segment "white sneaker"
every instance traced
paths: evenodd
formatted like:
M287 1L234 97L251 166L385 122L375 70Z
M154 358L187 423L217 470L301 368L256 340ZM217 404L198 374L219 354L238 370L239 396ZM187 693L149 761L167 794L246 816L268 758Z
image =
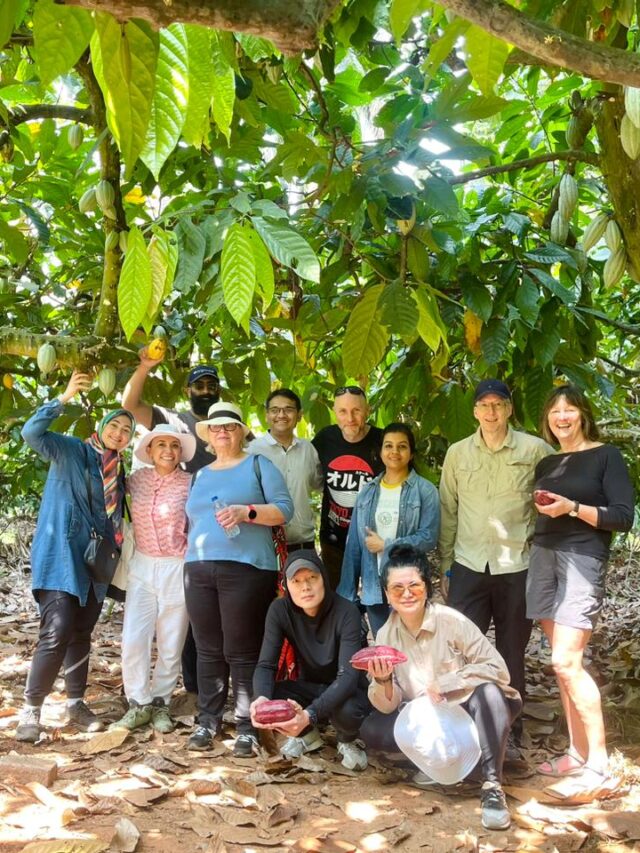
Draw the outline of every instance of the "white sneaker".
M317 728L314 727L302 737L289 737L280 749L281 754L286 758L294 759L299 757L306 753L318 750L324 746L324 742Z
M424 788L428 788L432 786L438 784L432 778L422 771L418 771L413 775L411 780L413 784L419 787Z
M342 764L346 769L362 771L366 769L368 765L368 760L365 750L358 745L356 741L350 742L339 742L337 746L338 753L343 756Z

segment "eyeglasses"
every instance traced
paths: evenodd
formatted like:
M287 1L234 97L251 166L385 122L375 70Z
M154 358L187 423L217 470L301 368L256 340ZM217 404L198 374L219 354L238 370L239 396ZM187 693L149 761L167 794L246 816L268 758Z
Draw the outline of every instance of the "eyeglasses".
M230 433L235 431L240 425L232 423L227 423L222 425L209 425L208 428L210 432L217 433L226 432Z
M418 597L425 591L426 587L425 582L413 582L407 585L399 584L392 584L387 587L387 593L389 597L398 599L403 597L405 592L409 592L412 598Z
M297 413L298 409L294 406L285 406L283 407L271 406L266 409L269 414L274 416L279 414L292 415Z
M342 386L336 389L334 397L338 397L348 393L355 395L366 397L365 392L358 386L352 385L347 386Z
M475 404L477 408L483 411L498 410L502 410L507 408L511 404L506 401L499 402L479 402Z

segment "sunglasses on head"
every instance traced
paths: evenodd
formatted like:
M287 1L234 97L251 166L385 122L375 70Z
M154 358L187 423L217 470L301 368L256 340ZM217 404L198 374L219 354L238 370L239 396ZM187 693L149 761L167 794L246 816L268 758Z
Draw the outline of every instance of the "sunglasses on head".
M359 386L351 385L346 386L342 386L336 389L334 397L338 397L348 393L365 397L365 392Z

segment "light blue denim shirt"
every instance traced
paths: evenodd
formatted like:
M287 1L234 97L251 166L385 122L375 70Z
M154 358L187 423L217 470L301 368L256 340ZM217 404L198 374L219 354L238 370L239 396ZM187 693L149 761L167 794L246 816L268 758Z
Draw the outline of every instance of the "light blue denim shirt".
M341 579L336 593L351 601L358 600L358 581L362 582L360 600L363 605L379 604L384 602L379 573L377 554L369 553L365 544L365 527L375 530L375 516L380 494L382 474L363 486L358 495L351 520L342 567ZM380 565L381 570L387 561L389 549L396 544L412 545L427 552L435 548L438 540L440 521L440 507L437 487L411 469L401 488L398 526L396 539L386 541Z

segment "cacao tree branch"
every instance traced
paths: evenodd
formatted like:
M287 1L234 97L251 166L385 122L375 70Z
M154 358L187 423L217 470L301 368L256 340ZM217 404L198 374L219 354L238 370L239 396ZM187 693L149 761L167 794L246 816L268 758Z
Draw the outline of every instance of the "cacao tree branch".
M518 160L496 166L492 166L450 177L447 180L450 185L462 184L488 176L510 172L525 168L533 168L546 162L561 161L582 161L595 166L599 165L599 158L597 154L580 150L565 150L567 151L552 152Z
M177 21L199 24L210 28L251 33L271 40L284 54L291 54L306 49L317 47L317 34L322 25L341 0L267 0L185 0L83 0L65 0L66 4L84 7L110 13L120 20L138 18L147 19L156 30Z
M457 14L500 39L510 43L545 63L571 70L583 76L621 85L640 87L640 56L621 49L589 41L540 21L531 18L501 0L438 0L439 5Z
M630 368L623 365L607 357L600 355L599 358L604 362L610 365L621 372L625 375L631 377L635 377L640 376L640 370Z
M29 121L48 119L59 119L72 121L83 124L92 125L94 120L92 110L88 108L80 108L68 105L50 104L36 104L32 105L21 105L14 107L9 113L7 125L10 128Z
M628 335L636 336L640 335L640 324L631 324L618 321L597 310L582 306L578 306L575 310L590 314L600 320L606 325L619 330Z
M39 348L45 343L50 343L55 347L58 366L67 369L76 367L86 369L101 365L118 366L132 363L136 360L135 348L123 346L114 346L113 340L91 336L76 337L63 335L40 334L10 326L0 327L0 356L26 357L35 359ZM14 366L13 371L20 373Z

